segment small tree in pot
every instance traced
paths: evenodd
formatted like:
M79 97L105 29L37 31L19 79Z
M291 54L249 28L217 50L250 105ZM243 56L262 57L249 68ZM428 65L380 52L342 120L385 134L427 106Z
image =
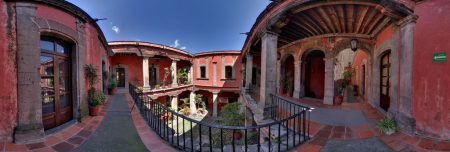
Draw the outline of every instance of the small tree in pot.
M346 80L342 79L340 79L335 81L335 92L336 94L334 98L334 103L335 105L339 105L342 104L343 100L343 96L344 90L346 86Z
M99 110L102 103L102 99L103 101L105 98L103 94L97 93L96 89L94 87L98 80L97 69L94 65L90 64L87 64L85 67L85 76L88 81L90 88L88 91L88 99L90 115L93 116L99 115L98 114Z
M113 95L115 94L118 83L118 82L114 74L112 72L109 76L109 83L108 90L108 94Z

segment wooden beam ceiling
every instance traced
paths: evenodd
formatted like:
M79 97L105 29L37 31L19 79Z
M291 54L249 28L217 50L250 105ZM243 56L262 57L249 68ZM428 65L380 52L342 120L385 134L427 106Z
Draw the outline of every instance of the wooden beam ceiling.
M283 44L288 44L294 41L310 37L325 35L353 35L357 36L366 35L369 37L373 37L375 35L391 23L397 16L390 16L389 13L380 11L379 6L370 5L366 5L363 3L332 3L328 5L317 5L294 9L289 16L289 20L280 20L277 27L281 30L279 42Z

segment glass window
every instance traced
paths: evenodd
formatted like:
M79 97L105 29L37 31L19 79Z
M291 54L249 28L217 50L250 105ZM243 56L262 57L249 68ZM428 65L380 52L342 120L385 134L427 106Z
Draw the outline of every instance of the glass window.
M206 67L205 66L201 66L200 69L200 78L206 78Z
M56 51L57 53L61 53L66 54L67 53L65 47L59 44L56 44Z
M40 43L40 47L42 50L53 51L54 51L54 42L46 40L41 40Z
M232 66L226 66L225 69L225 78L228 79L232 79L233 77L233 70Z
M41 56L40 59L40 64L41 62L40 69L40 74L43 76L50 76L54 75L54 70L53 72L54 66L54 58L52 57L45 56Z

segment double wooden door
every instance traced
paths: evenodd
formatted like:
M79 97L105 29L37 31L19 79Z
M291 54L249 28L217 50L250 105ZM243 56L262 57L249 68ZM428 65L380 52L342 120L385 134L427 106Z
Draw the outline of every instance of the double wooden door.
M70 51L68 45L61 41L56 40L48 38L42 38L40 45L41 49L40 64L40 74L41 78L40 82L42 99L42 117L43 121L44 129L50 129L58 126L72 119L73 114L72 93L71 68Z

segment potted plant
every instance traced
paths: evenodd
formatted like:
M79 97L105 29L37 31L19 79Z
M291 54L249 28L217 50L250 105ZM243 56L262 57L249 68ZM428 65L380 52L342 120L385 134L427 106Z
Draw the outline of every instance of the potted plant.
M386 118L382 120L377 123L377 127L381 132L387 134L385 135L390 135L394 133L396 130L396 126L395 121L391 118Z
M96 89L94 87L98 80L98 72L97 68L94 65L90 64L86 64L84 68L85 72L85 76L88 81L89 87L87 100L88 100L90 114L91 116L95 116L99 114L100 109L99 105L101 105L103 99L104 101L105 97L103 94L101 94L97 93Z
M336 80L335 85L335 90L336 94L334 98L334 104L337 105L338 105L342 104L343 100L343 96L344 90L346 86L346 80L342 79L338 79L340 80Z
M95 90L95 88L91 88L93 89L89 91L93 93L92 94L89 100L89 111L91 116L98 116L100 113L102 103L106 98L106 96L101 92Z
M113 95L116 93L116 90L118 83L116 79L113 78L109 80L108 94Z

